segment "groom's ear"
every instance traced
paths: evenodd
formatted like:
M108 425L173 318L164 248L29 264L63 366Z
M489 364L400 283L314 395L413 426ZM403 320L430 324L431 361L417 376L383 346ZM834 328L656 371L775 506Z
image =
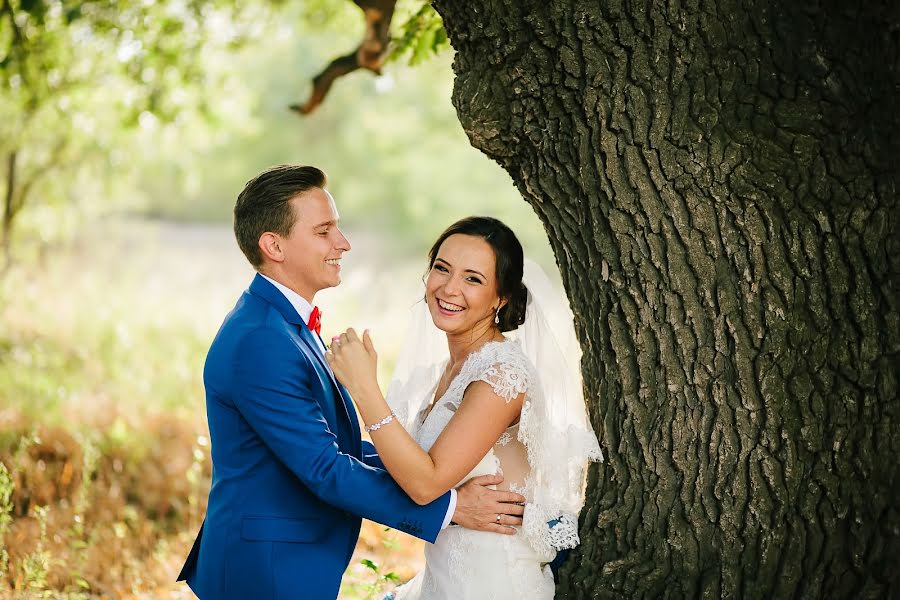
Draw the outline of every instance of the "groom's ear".
M284 254L279 236L271 232L265 232L259 237L258 245L263 255L270 260L274 262L284 262Z

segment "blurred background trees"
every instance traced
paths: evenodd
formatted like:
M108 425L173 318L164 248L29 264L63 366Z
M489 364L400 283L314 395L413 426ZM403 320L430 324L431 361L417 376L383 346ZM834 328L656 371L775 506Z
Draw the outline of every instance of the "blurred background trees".
M487 209L523 228L524 239L544 244L527 209L523 212L507 176L468 146L449 101L451 78L448 55L425 62L440 30L432 25L407 40L415 70L399 60L388 65L381 77L350 77L337 83L339 90L313 119L293 119L287 105L308 93L308 79L340 49L358 44L364 23L351 3L320 1L291 6L274 3L188 2L20 2L4 0L0 14L0 151L2 157L3 247L11 252L11 236L19 229L18 251L26 253L56 240L71 238L77 219L124 213L187 221L228 221L233 197L246 179L269 164L304 161L326 169L347 221L389 228L397 241L420 243L456 216ZM421 3L413 2L398 7L397 36L404 39L403 25Z
M530 255L552 269L553 258L539 222L501 169L470 147L450 102L450 56L417 51L440 45L439 27L404 33L403 24L423 6L421 2L400 3L394 36L409 39L407 54L385 66L380 77L360 73L338 81L318 113L301 119L287 107L308 97L311 77L337 54L357 46L364 27L359 10L349 2L257 3L180 1L144 2L101 0L84 2L0 0L0 192L4 273L0 280L0 465L0 548L0 598L49 595L53 597L189 596L186 588L173 582L203 514L209 471L201 372L206 349L221 320L252 276L231 235L231 209L244 182L268 165L289 162L314 164L326 170L354 249L346 256L344 285L316 298L326 311L325 329L334 333L349 325L371 327L380 345L384 383L421 277L427 245L453 220L474 213L498 216L516 229ZM417 568L416 544L371 524L365 528L358 558L372 559L378 571L355 559L342 596L368 598L392 571L406 578Z
M46 244L60 234L74 212L106 211L134 207L134 196L124 192L149 157L142 149L155 142L146 134L166 125L182 129L189 140L192 127L213 128L218 121L243 120L240 102L226 101L207 91L228 86L228 80L239 75L228 70L231 53L247 38L264 27L265 19L255 19L247 26L248 17L264 17L261 12L207 2L150 3L106 1L56 2L4 0L0 8L0 145L3 167L2 246L8 263L12 253L12 236L17 225L23 230L22 243L34 236Z

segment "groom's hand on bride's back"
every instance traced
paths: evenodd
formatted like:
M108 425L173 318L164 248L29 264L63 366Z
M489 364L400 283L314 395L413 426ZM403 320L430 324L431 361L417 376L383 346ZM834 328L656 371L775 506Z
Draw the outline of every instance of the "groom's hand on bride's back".
M515 526L521 525L524 508L525 498L519 494L507 491L493 490L485 486L496 485L503 481L503 477L498 475L487 475L472 478L457 489L457 503L452 522L469 529L494 532L504 534L516 534Z

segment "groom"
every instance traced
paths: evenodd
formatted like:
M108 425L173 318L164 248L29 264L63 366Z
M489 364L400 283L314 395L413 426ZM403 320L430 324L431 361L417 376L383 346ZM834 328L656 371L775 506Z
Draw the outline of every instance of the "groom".
M225 320L209 350L204 371L207 412L212 445L213 475L205 520L179 577L203 600L299 598L329 600L337 597L341 576L350 560L363 516L430 542L452 521L467 528L514 534L514 529L496 524L498 514L522 515L524 497L483 487L501 482L502 477L478 477L422 507L410 500L388 475L370 443L361 441L356 414L346 391L335 380L323 357L324 345L318 334L319 311L311 305L316 292L341 283L341 256L351 246L339 228L336 205L325 187L325 174L310 166L279 166L266 171L249 182L239 196L234 211L234 229L238 244L258 273Z

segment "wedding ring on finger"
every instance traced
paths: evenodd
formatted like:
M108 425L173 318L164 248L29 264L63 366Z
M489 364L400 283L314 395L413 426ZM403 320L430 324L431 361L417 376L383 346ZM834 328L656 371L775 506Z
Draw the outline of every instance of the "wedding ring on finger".
M501 518L501 514L498 513L496 516L496 523L498 523L499 525Z

